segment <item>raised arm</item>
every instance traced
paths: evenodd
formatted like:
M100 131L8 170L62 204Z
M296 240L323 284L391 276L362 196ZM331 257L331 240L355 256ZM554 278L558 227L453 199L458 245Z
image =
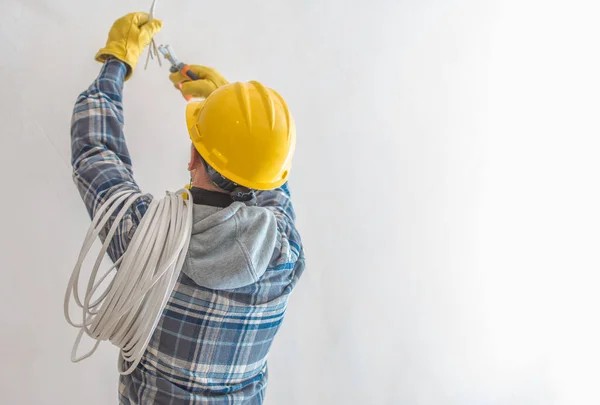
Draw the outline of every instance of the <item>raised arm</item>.
M104 64L99 75L89 88L77 98L72 118L71 139L73 178L92 218L100 206L116 192L128 189L139 192L139 188L134 179L130 157L123 132L124 119L122 102L123 84L132 74L142 49L147 45L154 34L160 27L160 22L149 22L146 13L134 13L117 20L111 29L106 47L100 50L96 59ZM134 204L121 222L108 250L109 255L113 261L117 260L124 252L152 197L145 194ZM104 240L106 233L112 224L110 219L100 236Z

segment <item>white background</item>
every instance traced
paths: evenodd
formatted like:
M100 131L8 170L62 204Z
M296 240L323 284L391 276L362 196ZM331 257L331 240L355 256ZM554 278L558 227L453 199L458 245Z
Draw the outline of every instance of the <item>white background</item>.
M182 60L216 67L230 80L259 79L286 97L297 121L298 147L291 183L309 265L290 302L287 318L270 355L271 378L266 404L442 404L579 405L600 403L600 329L598 325L600 252L599 134L600 82L598 3L594 1L373 0L235 1L161 0L156 11L166 24L156 41L172 44ZM70 349L76 334L62 318L63 293L89 220L70 177L69 132L71 109L77 95L93 81L100 67L92 59L115 19L128 12L148 9L150 1L1 0L0 5L0 139L2 181L0 251L2 278L0 285L0 402L7 404L116 404L116 351L106 343L93 358L78 364L69 363ZM153 64L144 72L143 60L125 90L126 134L139 183L156 196L185 184L189 142L183 118L184 101L167 80L167 68Z

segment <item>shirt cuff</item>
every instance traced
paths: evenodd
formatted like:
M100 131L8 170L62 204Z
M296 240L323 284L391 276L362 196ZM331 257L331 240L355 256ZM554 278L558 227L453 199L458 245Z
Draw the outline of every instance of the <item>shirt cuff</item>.
M102 68L99 78L106 78L120 82L124 82L125 77L127 73L128 68L126 64L118 59L112 56L107 59Z

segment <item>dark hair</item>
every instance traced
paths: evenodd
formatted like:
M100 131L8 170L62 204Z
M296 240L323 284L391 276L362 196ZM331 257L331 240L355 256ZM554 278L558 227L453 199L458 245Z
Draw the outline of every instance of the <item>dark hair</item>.
M232 200L242 202L248 205L256 205L256 199L255 190L242 186L228 179L219 173L200 156L202 162L210 180L214 185L230 193Z

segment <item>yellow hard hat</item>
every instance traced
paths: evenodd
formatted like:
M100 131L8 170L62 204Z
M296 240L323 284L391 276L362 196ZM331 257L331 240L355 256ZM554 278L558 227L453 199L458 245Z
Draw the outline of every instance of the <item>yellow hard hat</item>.
M186 118L189 134L196 149L207 163L220 174L232 182L251 189L266 190L277 188L286 182L289 174L296 141L295 126L290 112L283 98L276 92L255 81L247 83L231 83L219 88L203 101L189 103L186 112Z

